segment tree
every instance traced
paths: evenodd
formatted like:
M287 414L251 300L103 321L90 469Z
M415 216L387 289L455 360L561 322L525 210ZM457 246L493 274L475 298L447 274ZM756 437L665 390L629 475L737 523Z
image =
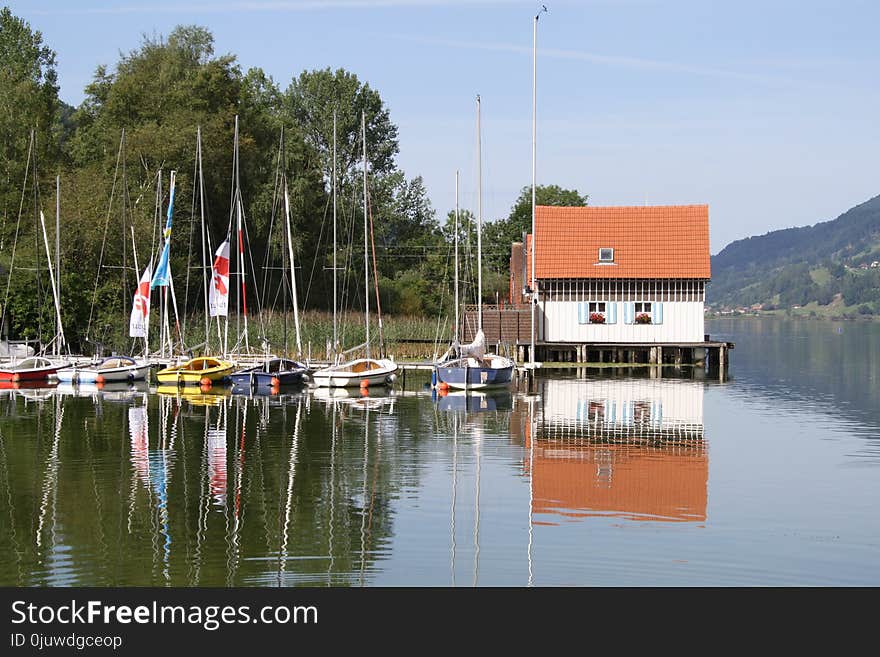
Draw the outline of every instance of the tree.
M57 145L60 134L60 111L56 69L56 53L43 43L41 32L32 31L28 23L13 15L8 7L0 8L0 211L6 228L14 225L18 210L31 130L35 130L38 162L43 170L51 170L58 158Z
M399 151L397 127L391 122L389 112L378 93L367 84L360 82L355 74L339 69L334 72L328 68L321 70L305 71L292 81L285 95L286 112L293 122L303 127L307 141L319 153L324 174L329 178L332 171L333 129L333 116L335 111L337 127L336 135L337 172L341 180L350 177L359 166L362 158L361 115L363 111L366 120L367 154L371 172L375 176L391 173L395 168L395 157Z

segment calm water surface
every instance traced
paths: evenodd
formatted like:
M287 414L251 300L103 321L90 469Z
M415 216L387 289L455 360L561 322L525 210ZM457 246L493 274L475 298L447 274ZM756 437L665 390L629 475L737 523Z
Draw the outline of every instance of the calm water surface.
M372 389L368 396L327 397L326 391L294 391L277 396L240 396L223 389L211 394L165 394L146 388L0 389L0 586L130 585L289 586L507 586L880 585L880 324L742 320L709 322L711 337L735 341L728 378L689 370L546 370L531 394L523 389L485 395L432 395L423 381L408 374L406 389Z

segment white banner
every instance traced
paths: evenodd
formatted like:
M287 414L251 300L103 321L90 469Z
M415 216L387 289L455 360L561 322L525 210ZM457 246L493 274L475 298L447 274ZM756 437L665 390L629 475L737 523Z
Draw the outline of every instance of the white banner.
M147 337L147 332L150 306L151 274L151 265L148 265L141 278L134 296L133 302L133 306L130 318L130 337Z
M229 273L230 265L229 254L230 248L229 241L225 240L217 249L212 270L212 278L209 291L209 313L211 317L228 315L229 285Z

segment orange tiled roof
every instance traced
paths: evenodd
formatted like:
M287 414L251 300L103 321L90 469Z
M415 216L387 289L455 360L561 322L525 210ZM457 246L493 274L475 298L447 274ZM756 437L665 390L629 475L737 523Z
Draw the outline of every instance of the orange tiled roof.
M684 206L536 207L537 252L536 257L537 278L687 278L708 280L710 276L708 205L682 205ZM614 264L599 264L599 248L614 248ZM528 278L531 279L531 234L526 241Z

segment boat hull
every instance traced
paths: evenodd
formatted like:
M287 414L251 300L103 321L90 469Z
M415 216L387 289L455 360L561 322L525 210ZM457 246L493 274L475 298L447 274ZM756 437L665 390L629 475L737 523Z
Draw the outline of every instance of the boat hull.
M44 381L50 378L56 376L59 370L67 367L67 363L54 363L42 357L24 359L16 364L3 367L0 367L0 381L24 382L25 381Z
M312 383L318 387L337 387L344 388L380 385L389 385L396 379L398 365L391 360L358 359L358 360L318 370L312 374Z
M454 389L475 390L507 386L511 383L514 366L513 362L508 359L499 359L495 358L489 361L499 360L508 361L491 365L469 364L473 359L464 359L452 362L446 365L438 365L435 369L437 384L442 383Z
M239 388L248 387L266 387L303 384L308 380L309 369L306 365L293 361L278 359L255 365L246 369L234 372L228 377L233 385Z
M206 379L212 382L225 381L235 368L231 362L214 359L205 359L199 358L180 365L168 367L158 371L156 377L159 383L180 385L189 384L200 384Z
M100 377L102 382L126 382L145 379L149 373L150 367L146 362L131 365L109 368L86 367L80 368L66 368L58 371L57 375L60 381L67 382L94 383L98 382Z

